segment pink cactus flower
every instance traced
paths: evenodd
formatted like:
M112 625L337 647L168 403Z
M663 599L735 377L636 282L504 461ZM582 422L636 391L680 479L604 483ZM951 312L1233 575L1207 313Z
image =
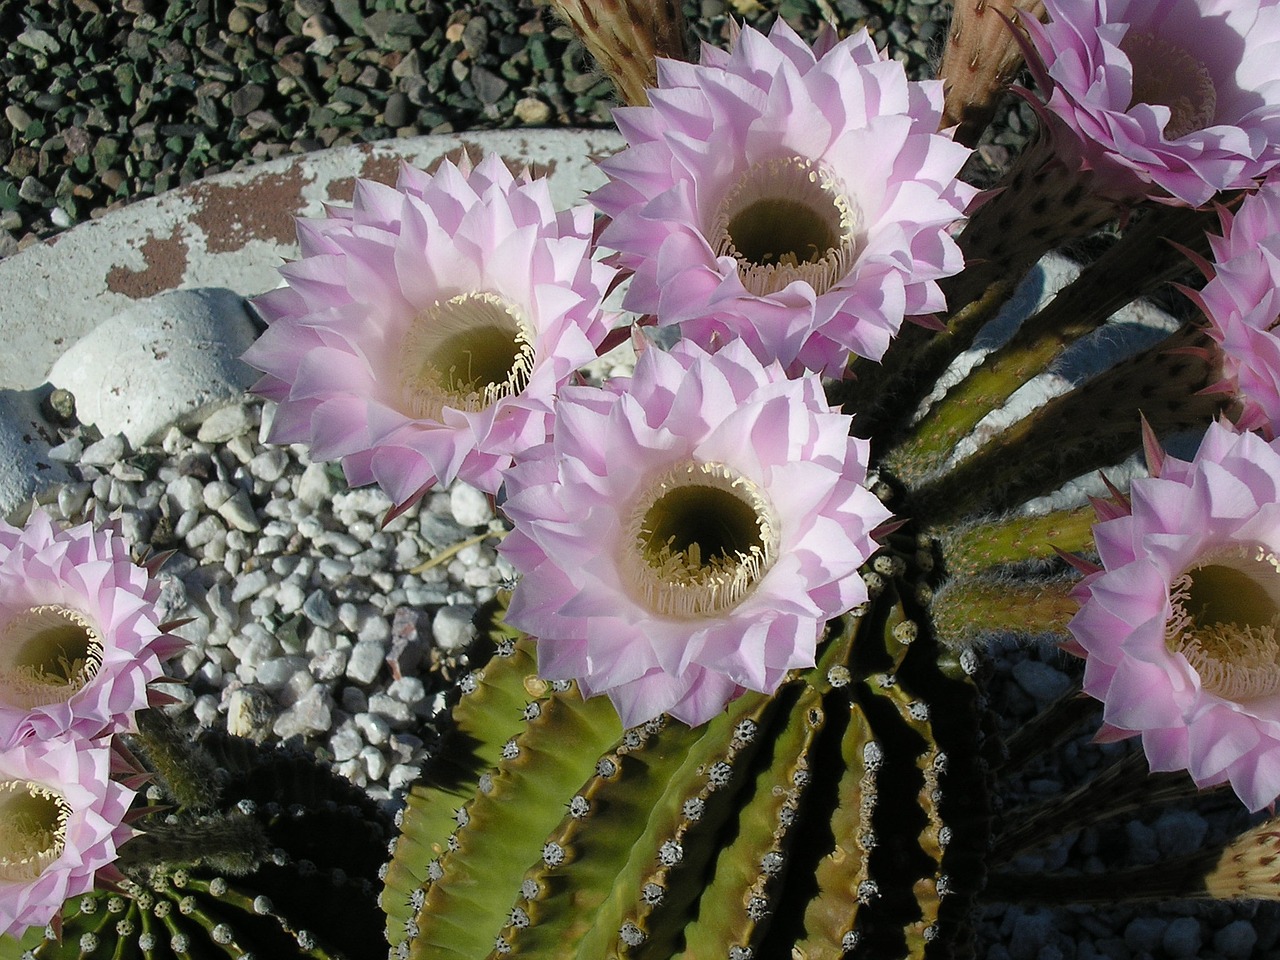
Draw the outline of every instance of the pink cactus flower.
M554 393L578 368L593 358L609 327L600 305L614 271L591 259L591 211L586 205L559 215L552 207L546 180L514 175L493 155L474 168L445 162L433 176L404 167L396 188L359 180L352 209L330 211L327 219L298 222L301 258L280 268L287 285L254 301L270 326L243 358L266 374L254 390L279 403L270 437L273 442L306 442L317 460L339 459L351 485L376 482L398 506L411 502L432 485L460 479L493 494L514 453L546 440Z
M871 532L890 515L864 485L868 444L849 437L850 418L829 408L816 374L790 381L777 363L764 367L744 344L734 341L712 356L683 340L670 354L651 348L641 352L633 379L611 381L606 388L570 387L561 392L553 441L531 452L508 473L505 510L515 527L500 549L522 575L510 603L507 621L538 638L539 672L548 679L575 679L586 696L607 692L628 727L667 712L693 726L708 720L745 689L773 692L789 669L813 665L818 638L827 620L867 600L858 568L876 548Z
M1280 337L1275 330L1280 313L1280 181L1271 180L1256 193L1246 197L1235 216L1222 210L1223 237L1209 237L1214 257L1209 281L1200 291L1184 290L1201 308L1209 321L1207 332L1218 345L1224 380L1217 387L1231 395L1236 408L1233 418L1240 428L1260 430L1269 437L1275 437L1280 426Z
M0 933L21 937L28 927L45 925L59 912L65 900L93 889L96 871L114 864L119 846L135 832L122 822L135 793L109 778L110 760L107 742L64 737L45 741L29 739L0 752Z
M650 92L650 106L620 108L614 116L630 147L600 164L611 180L590 198L612 219L600 241L617 251L620 264L635 271L623 306L680 327L682 334L709 348L730 339L742 338L765 364L776 359L793 373L802 368L840 376L851 353L879 360L906 316L934 314L946 305L936 281L961 271L963 258L949 233L975 192L955 177L970 151L937 131L942 109L941 82L909 82L901 65L880 55L866 31L810 49L780 17L768 36L743 28L729 53L704 46L701 65L658 61L659 88Z
M1280 0L1044 0L1049 20L1043 25L1028 15L1021 18L1035 48L1029 62L1048 98L1047 108L1070 136L1057 138L1081 151L1083 164L1095 172L1099 188L1118 199L1137 199L1147 195L1192 205L1204 204L1219 191L1250 187L1280 160L1280 79L1274 67L1280 52Z
M148 706L148 685L162 676L161 661L184 647L183 641L162 631L154 608L161 588L148 569L132 562L129 545L114 525L83 524L63 530L43 511L36 509L22 530L0 522L0 748L30 739L46 739L67 733L86 739L133 728L135 711Z
M1076 592L1083 606L1070 622L1074 651L1086 656L1084 691L1104 703L1104 738L1139 734L1152 771L1186 770L1201 788L1227 781L1250 810L1262 809L1280 796L1280 515L1280 443L1217 422L1209 428L1192 462L1154 452L1150 477L1132 481L1130 503L1103 505L1094 532L1102 567L1084 580Z

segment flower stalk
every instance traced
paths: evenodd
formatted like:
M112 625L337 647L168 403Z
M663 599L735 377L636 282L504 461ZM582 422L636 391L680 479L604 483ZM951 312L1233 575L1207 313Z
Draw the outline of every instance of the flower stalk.
M932 609L935 628L941 641L953 647L968 646L994 633L1065 634L1067 623L1078 610L1078 603L1070 596L1075 581L1065 578L1043 579L1021 579L989 575L962 578L946 582L933 596Z
M945 572L952 577L969 577L1001 566L1033 563L1046 564L1062 552L1091 552L1093 548L1092 526L1096 519L1091 507L1083 506L1035 515L1016 515L948 527L935 532L940 548Z

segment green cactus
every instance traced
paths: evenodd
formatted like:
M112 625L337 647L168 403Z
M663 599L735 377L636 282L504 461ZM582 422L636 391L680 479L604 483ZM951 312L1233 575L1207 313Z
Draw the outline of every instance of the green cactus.
M919 602L921 570L885 555L868 574L873 600L830 626L813 669L793 672L773 696L748 693L700 728L662 719L623 731L607 698L583 701L571 683L548 684L535 676L534 642L503 627L497 606L488 625L493 656L460 684L451 726L434 769L411 791L381 897L394 956L421 958L544 957L732 957L946 956L969 939L969 908L980 881L988 832L987 793L979 755L976 689L957 657L939 650Z

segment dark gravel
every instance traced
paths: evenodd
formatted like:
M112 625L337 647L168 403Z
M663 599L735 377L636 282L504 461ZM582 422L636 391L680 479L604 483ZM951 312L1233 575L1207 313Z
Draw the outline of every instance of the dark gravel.
M613 87L586 62L582 47L544 5L530 0L444 3L424 0L0 0L0 71L5 107L0 120L0 257L127 202L221 171L286 154L387 138L484 128L609 125ZM950 5L940 0L782 0L695 0L684 4L695 37L723 45L731 15L766 29L779 14L811 38L825 17L846 29L864 25L918 77L926 77L944 36ZM998 166L1007 154L997 146L983 157Z

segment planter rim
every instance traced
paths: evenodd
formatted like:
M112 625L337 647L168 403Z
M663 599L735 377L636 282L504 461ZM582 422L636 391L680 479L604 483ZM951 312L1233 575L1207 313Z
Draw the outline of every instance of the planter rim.
M581 202L586 192L605 182L593 160L622 148L622 137L614 130L542 128L427 135L345 146L283 157L244 169L216 174L85 222L0 262L0 293L5 303L5 350L0 352L0 389L30 389L44 382L55 359L99 323L140 300L171 290L222 286L249 297L277 286L279 263L297 255L294 218L322 215L324 203L349 203L357 176L393 184L401 162L425 168L452 152L498 153L514 167L527 165L548 174L554 202L562 208Z

